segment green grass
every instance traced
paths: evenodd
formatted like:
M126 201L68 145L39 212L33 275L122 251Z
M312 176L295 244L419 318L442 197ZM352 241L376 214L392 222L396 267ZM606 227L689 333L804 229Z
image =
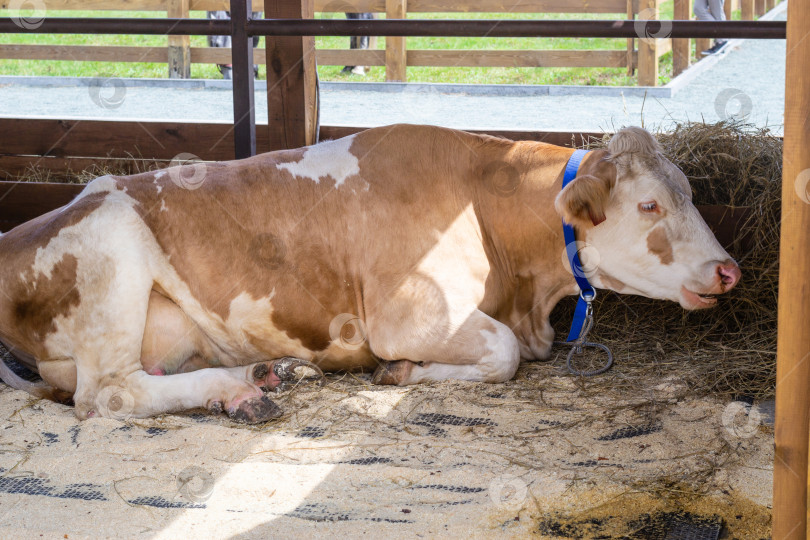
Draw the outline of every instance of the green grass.
M447 67L408 67L408 82L543 84L632 85L636 85L636 76L628 76L626 68L472 68L451 66ZM407 49L479 50L484 49L519 50L623 50L627 47L625 39L571 38L449 38L407 37ZM167 66L162 63L0 60L0 75L100 76L107 77L143 77L166 78ZM5 34L0 36L1 44L101 45L166 47L167 39L163 36L37 35ZM565 14L520 14L439 13L435 14L409 14L412 19L600 19L613 18L609 15ZM342 66L319 66L318 71L322 81L385 81L384 67L372 67L365 76L341 73ZM160 17L162 12L51 11L49 17ZM192 78L221 78L215 65L193 64L191 70ZM348 49L348 38L325 37L316 39L317 48ZM671 52L660 58L659 83L664 84L670 80L672 65ZM672 18L673 2L669 0L662 5L661 18ZM205 36L193 36L190 44L195 47L206 46ZM378 38L376 48L385 49L385 38ZM11 16L9 11L0 9L0 17ZM205 17L203 12L193 12L192 17ZM265 77L264 66L260 66L260 79ZM337 14L327 14L328 18L343 17ZM616 18L624 18L617 13Z

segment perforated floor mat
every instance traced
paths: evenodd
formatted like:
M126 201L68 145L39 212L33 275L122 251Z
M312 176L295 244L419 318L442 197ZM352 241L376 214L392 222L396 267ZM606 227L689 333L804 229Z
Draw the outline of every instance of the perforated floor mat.
M644 540L718 540L724 524L719 516L697 516L687 512L667 512L653 515L645 515L633 526L642 526L637 532L629 537L633 539ZM649 523L643 525L644 521Z
M711 475L726 446L722 403L710 400L675 400L652 387L644 396L593 395L580 391L577 381L541 374L542 365L522 366L517 379L501 385L455 382L400 388L374 387L359 379L329 375L327 386L302 388L271 396L284 411L284 417L260 426L245 426L202 412L123 421L99 418L78 422L71 407L31 398L22 392L0 386L0 474L0 538L38 536L58 538L119 536L128 538L239 537L245 540L281 537L336 537L523 538L535 536L566 538L717 538L718 522L686 520L682 514L655 514L674 510L724 518L730 537L762 539L769 535L768 499L755 505L742 498L769 483L767 467L773 460L773 438L761 429L734 446L744 466L723 466L722 482L733 482L727 496ZM697 485L713 494L682 497L700 472ZM648 407L649 393L661 407Z

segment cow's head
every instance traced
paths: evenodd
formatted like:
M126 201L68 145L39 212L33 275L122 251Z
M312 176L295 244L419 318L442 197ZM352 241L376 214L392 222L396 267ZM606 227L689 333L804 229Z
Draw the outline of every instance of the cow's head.
M583 261L583 265L595 284L620 292L679 302L686 309L708 308L717 302L713 295L726 292L735 286L741 275L738 265L720 245L692 202L691 190L685 175L663 155L657 141L644 129L632 127L621 130L611 139L606 152L592 153L580 168L577 178L558 194L555 203L558 213L576 228L578 239L590 246L589 261Z

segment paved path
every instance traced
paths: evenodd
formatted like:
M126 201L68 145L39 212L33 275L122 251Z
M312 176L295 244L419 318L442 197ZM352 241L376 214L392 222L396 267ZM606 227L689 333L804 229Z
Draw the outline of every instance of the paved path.
M644 125L649 128L665 128L675 122L704 119L712 123L724 116L747 112L749 121L781 133L784 111L785 40L746 40L733 47L711 68L700 74L672 97L568 95L514 96L487 96L432 92L374 92L327 88L322 91L322 125L376 126L399 122L426 123L459 128L496 128L500 129L610 131L625 125ZM136 86L126 80L114 82L120 87L92 87L86 82L69 86L41 87L9 83L10 77L0 78L0 116L24 116L71 118L111 118L122 119L232 122L231 91L223 88L185 89ZM256 115L261 123L267 116L264 91L257 91ZM785 3L778 10L773 18L785 20Z

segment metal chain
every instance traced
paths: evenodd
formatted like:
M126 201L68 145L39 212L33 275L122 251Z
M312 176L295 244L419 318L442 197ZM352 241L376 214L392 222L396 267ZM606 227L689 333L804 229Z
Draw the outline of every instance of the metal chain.
M557 345L571 345L572 347L567 356L566 365L569 372L577 376L590 377L606 372L613 365L613 356L611 350L604 344L585 341L594 323L592 302L594 297L590 297L583 297L587 304L585 319L582 330L578 338L573 343L561 341L552 342ZM582 354L585 347L597 348L602 350L607 353L608 359L605 365L595 370L588 371L578 370L572 366L572 362L573 356Z

